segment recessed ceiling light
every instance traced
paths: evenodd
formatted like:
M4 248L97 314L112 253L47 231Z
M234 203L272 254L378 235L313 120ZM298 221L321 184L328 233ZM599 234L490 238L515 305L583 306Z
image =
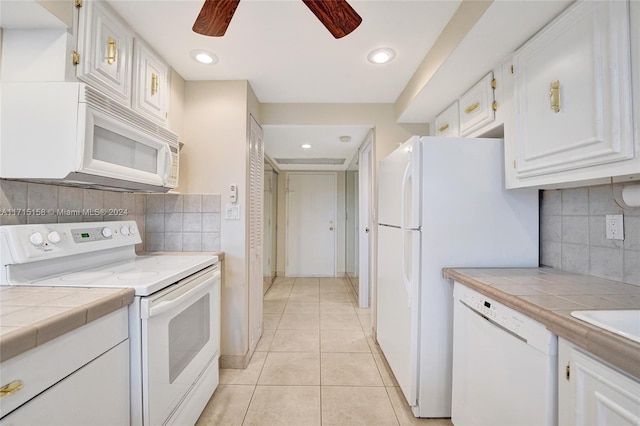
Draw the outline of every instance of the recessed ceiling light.
M311 145L309 144L303 144L302 143L301 148L306 149L310 149L311 147Z
M198 62L203 64L210 65L215 65L219 60L217 56L213 53L209 51L201 49L195 49L190 52L191 57Z
M380 48L376 49L369 53L367 59L371 62L375 64L383 64L391 61L395 56L395 52L393 49L384 47L385 48Z

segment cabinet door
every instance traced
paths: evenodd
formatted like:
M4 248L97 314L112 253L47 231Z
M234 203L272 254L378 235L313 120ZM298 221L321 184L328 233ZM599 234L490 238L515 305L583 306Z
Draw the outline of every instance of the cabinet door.
M458 103L457 101L438 115L435 120L435 136L446 137L460 137L459 128L459 120Z
M579 1L539 33L514 55L516 111L516 177L521 179L634 158L634 147L632 128L631 74L629 54L629 1Z
M162 124L166 123L167 117L167 108L169 96L169 66L145 44L140 39L135 39L134 44L134 61L135 67L133 97L132 108L152 119Z
M492 71L485 77L460 97L459 105L460 127L460 135L464 137L490 123L494 121L495 117L494 91L495 83Z
M77 72L77 77L100 90L122 104L129 106L131 99L131 79L133 34L114 11L102 2L94 1L85 1L80 11L80 21L78 39L79 46L80 62Z
M635 379L612 368L605 363L589 355L566 341L562 341L560 346L559 361L559 371L561 376L559 380L559 424L566 425L638 425L640 421L640 381Z
M63 426L108 425L128 425L130 421L129 407L130 403L129 382L129 340L127 339L43 392L0 420L0 425L58 425Z

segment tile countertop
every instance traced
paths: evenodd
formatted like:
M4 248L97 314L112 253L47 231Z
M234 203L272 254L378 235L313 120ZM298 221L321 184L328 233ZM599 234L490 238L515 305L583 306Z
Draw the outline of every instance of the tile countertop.
M0 288L0 363L18 355L132 303L134 296L134 289L75 288L55 287L10 286Z
M461 283L540 322L557 335L566 339L626 372L640 379L640 344L572 317L570 313L575 310L585 310L640 309L640 286L633 285L544 267L537 268L443 268L443 276Z

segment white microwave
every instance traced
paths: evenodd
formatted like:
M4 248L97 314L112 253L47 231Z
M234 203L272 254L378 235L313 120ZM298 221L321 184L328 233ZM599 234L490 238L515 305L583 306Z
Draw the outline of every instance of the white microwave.
M154 192L165 192L178 185L179 157L178 135L107 97L83 83L63 82L12 82L0 84L1 107L0 112L0 174L1 178L127 191Z

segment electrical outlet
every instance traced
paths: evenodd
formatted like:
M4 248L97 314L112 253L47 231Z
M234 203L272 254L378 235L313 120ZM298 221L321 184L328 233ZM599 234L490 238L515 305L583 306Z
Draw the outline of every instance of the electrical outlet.
M606 225L606 238L609 239L620 240L624 240L623 215L619 214L620 215L606 215L605 223Z

